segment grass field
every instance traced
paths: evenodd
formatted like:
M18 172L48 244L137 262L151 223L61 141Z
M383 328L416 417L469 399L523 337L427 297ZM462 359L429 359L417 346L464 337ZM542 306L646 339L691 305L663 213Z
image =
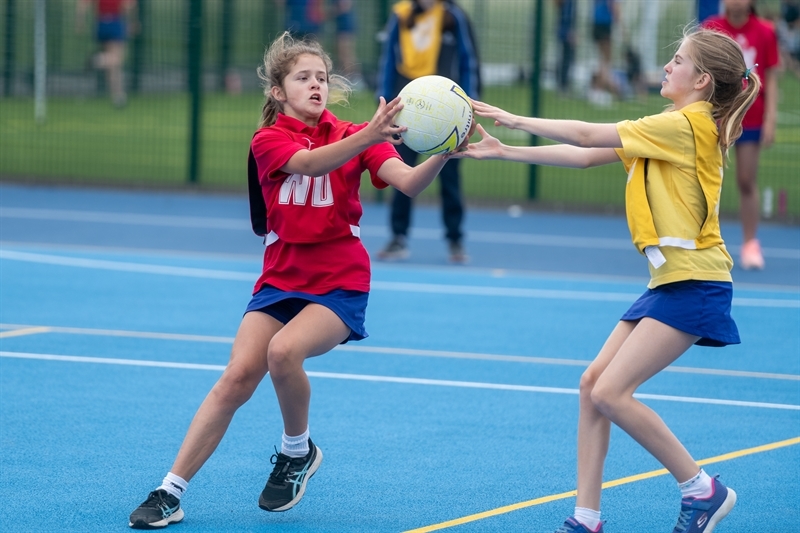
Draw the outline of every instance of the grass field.
M135 96L124 110L115 110L103 98L53 98L48 101L47 122L38 125L33 119L33 101L29 98L3 98L0 116L0 177L10 179L174 188L186 186L189 143L189 102L185 94ZM225 95L214 93L204 97L199 188L244 192L247 145L258 120L262 98L260 94ZM777 202L779 191L784 191L787 215L796 219L800 213L800 82L786 75L781 79L777 143L762 154L759 177L760 187L772 187ZM539 167L537 201L548 204L590 208L619 207L623 206L625 175L620 165L580 171ZM529 166L511 163L464 161L464 191L471 202L515 203L528 201ZM547 91L543 93L542 116L612 122L659 112L667 101L655 94L644 99L619 103L607 108L597 108L583 101ZM488 87L483 99L520 113L529 113L530 91L520 86ZM349 107L331 108L342 119L358 122L369 120L376 106L370 92L353 93ZM528 136L483 123L507 143L528 144ZM739 197L734 186L723 187L722 212L735 213ZM726 171L728 185L733 183L733 160Z

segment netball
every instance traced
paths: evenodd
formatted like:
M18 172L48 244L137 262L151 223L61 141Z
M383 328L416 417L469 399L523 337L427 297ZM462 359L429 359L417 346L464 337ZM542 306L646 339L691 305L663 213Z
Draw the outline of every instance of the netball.
M467 136L473 121L473 110L469 98L460 86L448 78L435 75L430 75L418 78L408 83L399 94L404 107L395 117L395 124L409 128L402 135L405 144L414 151L426 155L432 155L452 152L464 141Z

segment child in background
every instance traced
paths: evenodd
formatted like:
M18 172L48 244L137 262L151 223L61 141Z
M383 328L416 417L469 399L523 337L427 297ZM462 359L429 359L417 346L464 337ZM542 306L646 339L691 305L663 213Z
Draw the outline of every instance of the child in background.
M597 356L581 377L578 434L578 471L576 508L557 533L602 533L600 514L602 477L612 421L652 454L675 478L682 494L681 511L673 533L710 533L735 505L736 493L704 472L657 414L633 396L638 387L679 358L691 345L722 346L740 342L737 328L730 315L732 298L731 259L722 240L717 212L722 180L723 158L741 133L743 116L760 91L760 78L745 61L740 45L720 32L704 30L686 34L672 60L664 67L666 74L660 93L675 104L664 113L618 124L594 124L578 121L520 117L481 102L474 102L475 113L500 125L564 143L553 146L521 147L506 146L477 126L484 140L448 157L509 160L532 164L584 168L622 161L628 173L626 204L629 228L636 248L648 258L651 280L646 291L621 318Z
M780 58L776 32L771 22L757 16L753 0L723 0L724 14L720 16L711 16L703 22L703 26L729 35L741 46L748 66L754 67L763 82L762 88L743 121L743 133L735 144L737 182L740 194L740 214L743 231L743 243L740 256L740 266L745 269L764 269L765 263L756 233L760 216L760 205L757 178L759 159L762 148L767 148L774 142L777 116L777 98L778 94L777 77Z
M101 49L91 57L91 66L105 71L106 81L113 105L118 108L124 107L127 102L123 72L123 66L125 58L126 44L129 36L134 35L138 32L138 23L136 15L137 5L136 0L79 0L76 6L76 28L80 34L84 29L85 20L90 7L94 5L96 30L95 37Z
M402 107L399 97L387 103L382 97L371 121L360 125L339 121L326 107L331 89L349 89L346 80L331 74L331 59L316 41L295 41L287 31L269 46L259 73L266 86L260 127L250 144L263 220L253 216L253 227L266 229L263 269L233 343L229 364L198 410L172 466L163 481L130 516L129 527L145 529L161 528L182 520L181 498L192 478L217 448L237 409L247 401L268 372L275 389L283 421L282 450L272 456L273 469L257 502L266 511L285 511L297 504L303 496L309 479L321 465L322 451L309 437L310 384L303 367L304 359L326 353L339 344L367 337L364 324L370 286L370 259L359 237L359 221L363 211L358 196L362 173L368 169L375 187L393 186L414 197L429 185L445 164L444 156L433 156L414 168L405 165L392 145L402 143L400 133L406 129L393 125L393 118Z

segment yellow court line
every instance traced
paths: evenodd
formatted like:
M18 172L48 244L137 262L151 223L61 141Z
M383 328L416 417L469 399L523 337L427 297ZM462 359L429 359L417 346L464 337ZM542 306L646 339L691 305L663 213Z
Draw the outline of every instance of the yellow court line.
M573 490L567 492L556 494L505 506L441 523L406 531L403 533L425 533L448 528L534 506L576 496L578 491ZM760 453L794 445L800 444L800 436L781 441L729 453L697 461L700 466L722 462L754 454ZM660 469L603 483L602 488L610 488L668 474L667 469Z
M51 328L47 327L29 327L25 328L0 332L0 338L6 338L19 336L36 334L43 333L47 333L51 331Z

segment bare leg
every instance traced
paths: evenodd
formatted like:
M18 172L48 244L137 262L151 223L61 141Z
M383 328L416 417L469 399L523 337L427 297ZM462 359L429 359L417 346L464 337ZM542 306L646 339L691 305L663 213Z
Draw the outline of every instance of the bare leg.
M271 339L284 326L269 315L259 312L251 312L244 315L233 344L230 360L222 376L209 393L197 412L191 424L171 470L175 474L188 481L194 476L215 450L225 433L236 410L250 398L268 370L267 352Z
M698 474L699 467L685 448L656 413L633 397L635 390L643 383L680 357L699 338L680 331L650 318L643 318L628 336L596 383L591 394L592 401L598 410L626 432L649 452L681 483Z
M737 182L740 194L740 216L742 223L744 243L756 237L758 223L760 217L759 194L757 183L757 175L760 151L760 145L756 142L737 143L735 147L737 168L736 172Z
M121 41L108 41L103 44L103 50L99 57L97 66L105 70L106 75L106 79L112 100L116 106L124 104L126 97L124 88L122 67L124 62L125 48L125 43Z
M268 355L270 374L280 406L284 424L284 432L290 436L300 435L307 430L311 390L308 378L303 368L304 359L328 352L350 335L350 330L333 311L323 306L310 303L280 331L274 337L270 343Z
M578 429L578 459L577 506L600 511L600 502L604 462L608 451L610 434L610 421L596 408L591 399L591 394L597 380L603 373L627 337L634 328L635 324L631 322L619 322L609 337L598 355L582 376L580 384L580 409Z

